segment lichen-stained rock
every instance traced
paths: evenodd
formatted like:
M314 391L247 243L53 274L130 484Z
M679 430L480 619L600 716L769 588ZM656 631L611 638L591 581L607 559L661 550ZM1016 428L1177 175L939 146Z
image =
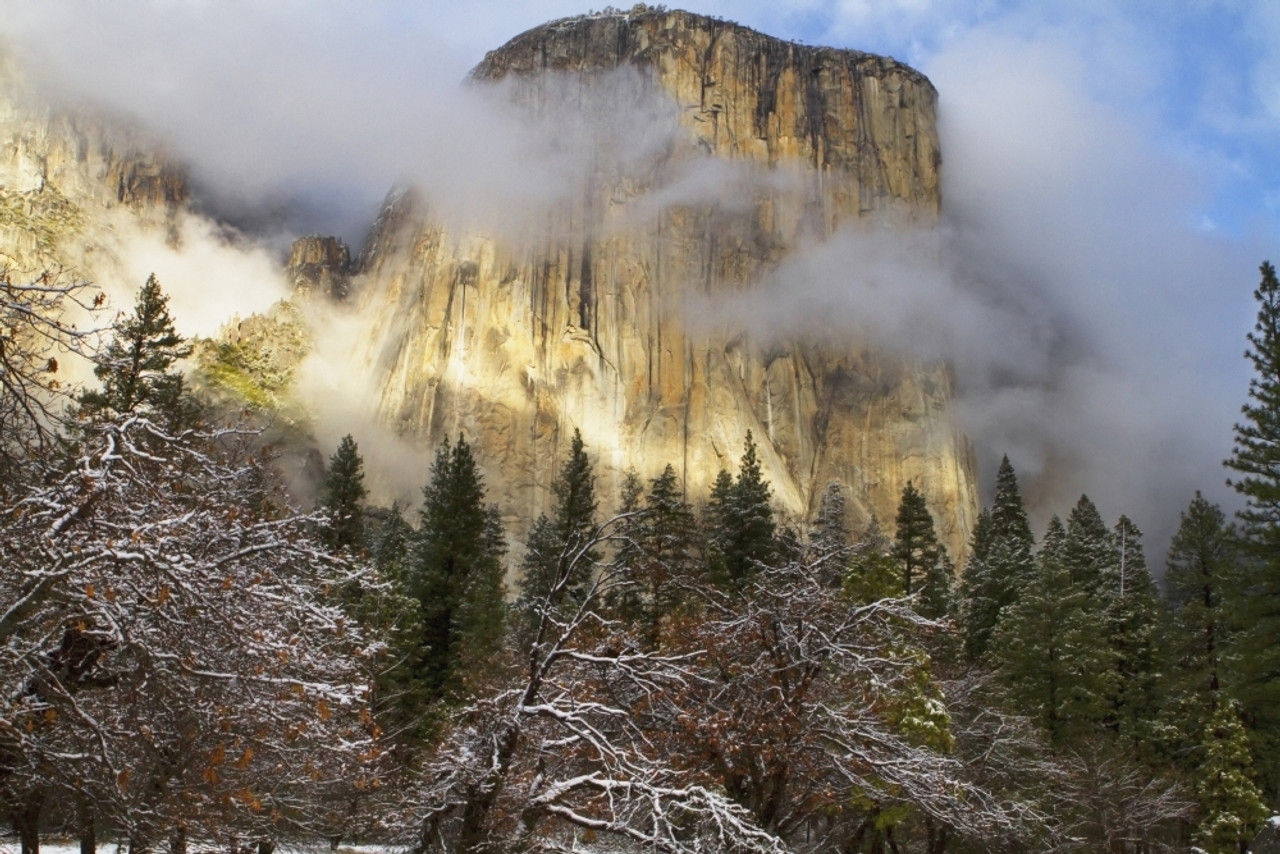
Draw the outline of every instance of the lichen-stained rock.
M730 23L681 12L645 10L563 20L531 30L488 55L472 74L478 81L501 82L516 103L541 114L577 98L591 110L590 96L627 68L670 101L674 134L617 170L607 148L626 145L626 138L596 141L594 170L544 214L542 239L517 240L451 230L430 215L430 201L407 191L392 195L360 260L358 303L377 318L371 360L380 378L383 417L426 447L463 430L491 463L490 492L510 514L528 519L547 508L549 489L574 428L581 428L608 496L630 465L649 478L671 462L684 478L690 500L703 501L717 471L735 467L748 431L756 438L778 507L796 518L810 516L830 480L847 485L854 525L876 515L888 525L908 479L925 493L953 555L962 550L977 511L971 446L951 419L952 378L945 364L918 364L870 348L861 333L770 336L766 317L739 329L717 318L717 299L751 290L799 245L887 218L928 228L939 209L935 92L926 77L888 58L783 42ZM739 205L674 193L673 183L692 166L728 162L744 184Z

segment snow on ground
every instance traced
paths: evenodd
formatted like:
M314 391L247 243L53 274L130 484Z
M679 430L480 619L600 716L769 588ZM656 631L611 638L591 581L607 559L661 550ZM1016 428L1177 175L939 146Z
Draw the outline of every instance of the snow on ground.
M327 845L321 844L312 845L308 844L296 845L282 842L277 845L276 854L402 854L404 849L396 846L372 845L341 846L335 851ZM47 840L41 839L40 854L81 854L78 841L58 838ZM226 854L228 846L224 843L193 841L189 843L190 854ZM98 854L127 854L127 842L100 841L97 847ZM15 835L0 835L0 854L20 854L20 845Z

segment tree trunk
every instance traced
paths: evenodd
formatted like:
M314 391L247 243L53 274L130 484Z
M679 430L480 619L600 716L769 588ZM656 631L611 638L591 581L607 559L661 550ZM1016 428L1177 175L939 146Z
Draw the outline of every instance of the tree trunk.
M926 818L926 831L927 839L926 848L927 854L945 854L948 838L947 827L936 824L932 818Z
M34 797L13 814L13 822L19 835L21 850L21 854L39 854L39 827L40 815L43 801L43 797Z
M177 825L173 830L170 837L170 850L171 854L187 854L187 836L185 827L181 825Z
M77 811L79 843L80 854L96 854L96 816L93 808L86 799L82 798L79 802Z
M275 844L274 840L265 837L259 839L257 843L257 854L273 854L275 848Z

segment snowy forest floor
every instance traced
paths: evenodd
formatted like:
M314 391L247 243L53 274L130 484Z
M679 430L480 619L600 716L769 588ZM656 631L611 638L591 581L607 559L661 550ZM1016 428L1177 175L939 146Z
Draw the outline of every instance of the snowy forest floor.
M295 844L280 841L275 849L278 854L400 854L404 848L382 845L341 845L336 850L323 843L312 843ZM40 854L80 854L79 842L57 837L41 841ZM224 842L193 840L188 847L190 854L228 854L228 844ZM0 854L19 854L21 849L16 836L0 833ZM101 841L97 847L98 854L126 854L128 848L127 843L112 841Z

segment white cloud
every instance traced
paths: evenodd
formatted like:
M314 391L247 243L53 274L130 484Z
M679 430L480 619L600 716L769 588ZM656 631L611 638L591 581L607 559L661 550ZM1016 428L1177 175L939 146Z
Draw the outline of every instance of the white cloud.
M235 236L222 232L210 220L186 215L179 222L177 243L170 242L163 231L138 229L121 216L118 223L120 242L114 249L120 261L117 274L104 283L112 293L112 303L126 312L133 306L138 291L149 275L154 273L170 300L170 312L180 333L186 336L212 336L232 317L264 312L273 304L289 295L290 289L282 273L279 259L263 247L236 241Z

